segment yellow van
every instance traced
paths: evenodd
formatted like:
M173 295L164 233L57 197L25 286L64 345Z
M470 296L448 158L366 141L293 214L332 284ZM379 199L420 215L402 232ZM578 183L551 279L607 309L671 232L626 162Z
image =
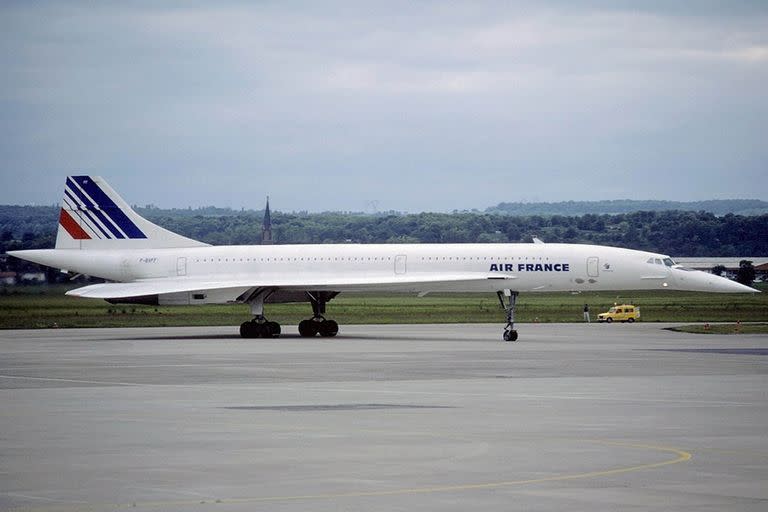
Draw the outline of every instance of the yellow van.
M614 321L628 322L631 323L640 319L640 308L633 305L622 304L624 305L617 305L610 308L608 312L598 314L598 322L605 322L610 323Z

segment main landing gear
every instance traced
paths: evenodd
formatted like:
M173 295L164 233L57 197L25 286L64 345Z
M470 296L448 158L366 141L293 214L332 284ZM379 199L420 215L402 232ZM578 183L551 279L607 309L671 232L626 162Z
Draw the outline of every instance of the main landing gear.
M240 327L240 333L242 338L272 338L279 337L281 330L280 326L277 322L269 321L263 316L264 302L275 290L267 288L256 289L245 301L251 306L251 312L254 316L253 320L242 323Z
M326 303L330 296L323 292L306 292L312 305L313 313L313 317L309 319L304 320L299 323L299 332L302 337L313 337L318 334L323 337L332 337L336 336L339 330L339 326L337 322L333 320L329 320L324 317Z
M269 321L264 316L256 316L253 320L242 323L240 327L240 335L244 338L272 338L279 337L281 331L281 327L277 322Z
M243 323L240 327L240 333L243 338L277 338L281 333L281 326L276 322L267 320L264 315L264 303L277 290L273 288L255 288L238 297L238 302L248 303L254 316L252 320ZM291 300L299 301L308 298L312 305L313 313L312 318L304 320L299 323L299 332L302 337L313 337L319 334L322 337L331 337L336 336L339 330L338 322L324 318L326 303L338 294L335 292L324 292L305 292L305 296L301 294L291 295Z
M337 322L333 320L328 320L321 316L317 316L310 319L302 320L299 324L299 332L302 337L313 337L318 334L323 337L333 337L338 333L339 327Z
M505 310L507 323L504 330L503 335L504 341L513 342L518 340L518 333L514 328L516 299L519 293L506 289L505 290L496 292L503 310Z

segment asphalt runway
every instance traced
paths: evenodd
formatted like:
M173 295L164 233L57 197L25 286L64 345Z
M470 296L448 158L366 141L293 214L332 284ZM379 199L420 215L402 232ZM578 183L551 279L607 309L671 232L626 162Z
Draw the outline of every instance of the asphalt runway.
M336 511L597 510L768 510L768 335L689 335L662 330L663 324L519 324L520 342L500 342L501 325L401 325L343 326L338 339L304 339L291 335L275 340L241 340L235 327L0 331L0 510L69 511L96 510Z

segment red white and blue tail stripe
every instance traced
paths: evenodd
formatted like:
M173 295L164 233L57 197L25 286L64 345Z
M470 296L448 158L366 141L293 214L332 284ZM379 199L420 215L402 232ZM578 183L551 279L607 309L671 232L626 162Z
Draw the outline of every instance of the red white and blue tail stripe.
M81 249L189 247L207 245L170 232L148 221L137 214L109 185L103 178L96 176L69 176L66 180L59 220L56 248L72 248Z
M60 224L75 240L94 239L142 239L147 238L146 234L125 214L94 180L87 176L71 176L67 178L60 217Z

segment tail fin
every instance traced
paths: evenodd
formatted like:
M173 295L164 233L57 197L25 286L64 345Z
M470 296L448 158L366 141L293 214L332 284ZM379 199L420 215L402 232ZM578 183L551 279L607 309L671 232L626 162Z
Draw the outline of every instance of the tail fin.
M66 184L61 208L55 249L128 249L192 247L203 246L207 244L184 237L153 224L136 213L109 185L103 178L96 176L69 176L66 180Z

